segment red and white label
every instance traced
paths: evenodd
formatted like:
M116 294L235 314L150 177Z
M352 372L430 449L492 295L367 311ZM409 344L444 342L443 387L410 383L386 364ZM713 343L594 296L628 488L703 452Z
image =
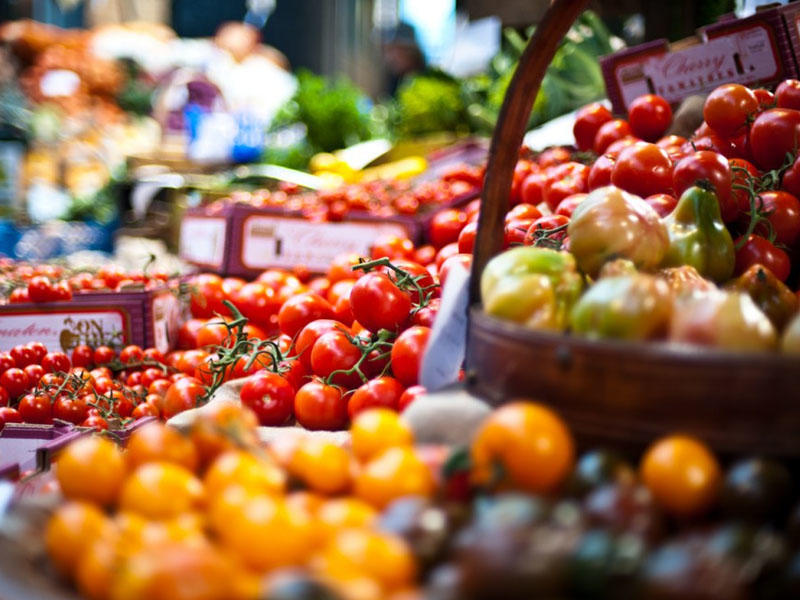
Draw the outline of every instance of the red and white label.
M43 342L50 350L68 350L80 344L87 344L94 347L103 344L128 342L125 318L122 312L113 310L103 311L77 312L73 310L53 312L0 313L0 350L6 351L19 344L23 344L34 340Z
M300 264L306 265L312 272L325 272L334 258L343 253L352 252L367 256L374 239L385 234L407 236L408 232L400 224L347 222L333 223L317 223L304 220L260 215L245 218L242 230L242 263L247 269L290 268Z
M181 223L179 254L182 259L192 262L213 267L221 267L223 262L226 239L226 218L184 216Z
M164 293L154 298L152 302L153 328L153 344L160 352L165 353L173 348L178 334L179 325L181 321L181 310L179 300L171 293Z
M690 95L707 92L726 82L752 83L771 79L777 76L780 70L780 63L773 46L768 27L757 24L740 30L730 32L699 45L644 59L641 63L629 63L620 66L615 73L626 107L641 94L652 93L660 95L673 104Z

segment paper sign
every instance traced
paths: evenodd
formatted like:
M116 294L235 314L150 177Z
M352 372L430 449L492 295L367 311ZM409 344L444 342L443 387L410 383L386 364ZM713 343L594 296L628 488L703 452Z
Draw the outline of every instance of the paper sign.
M86 344L93 347L118 340L114 336L127 330L123 314L116 310L84 312L68 310L53 312L33 312L16 314L0 313L0 350L7 351L19 344L23 344L33 340L40 341L53 351L61 349L66 351L80 344Z
M181 225L179 254L181 258L190 262L216 267L221 267L223 262L226 239L226 218L213 218L184 216Z
M171 293L163 293L153 299L152 303L153 325L153 344L156 349L163 353L167 353L173 346L178 334L178 328L180 321L180 301Z
M291 268L301 263L314 272L325 272L336 257L343 253L352 252L367 256L375 239L386 234L408 236L406 229L399 224L346 222L334 223L317 223L299 219L255 215L244 219L241 261L246 269Z
M468 306L469 300L469 271L461 263L455 263L449 271L446 284L442 294L441 305L431 333L421 367L420 382L429 391L434 391L456 382L465 357Z

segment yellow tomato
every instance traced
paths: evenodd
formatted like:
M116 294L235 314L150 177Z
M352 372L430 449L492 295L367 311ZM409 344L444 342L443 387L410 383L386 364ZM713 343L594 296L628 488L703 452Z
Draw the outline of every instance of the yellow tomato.
M344 497L327 501L319 508L316 514L317 520L317 531L323 540L327 540L335 535L339 531L346 528L365 528L371 526L377 518L377 511L370 505L355 498Z
M384 408L377 408L364 411L357 415L352 424L350 429L353 452L358 459L363 462L372 458L387 448L398 446L409 446L413 444L413 434L410 428L395 411Z
M416 454L412 448L404 447L393 447L385 450L370 461L357 476L355 484L355 496L379 508L383 508L395 499L408 495L431 496L435 486L433 475L428 467Z
M116 540L99 539L93 541L78 562L76 576L76 584L82 596L91 600L107 600L110 595L112 576L119 562L119 557L116 546Z
M198 464L197 451L190 439L175 429L159 422L146 425L134 431L127 444L125 456L129 470L133 470L144 463L158 461L175 463L191 471L196 471Z
M640 469L641 479L650 490L657 502L667 510L679 516L690 516L702 513L711 506L717 497L721 480L721 472L717 460L704 444L687 436L676 435L660 439L648 449L643 458Z
M120 497L119 509L135 512L151 519L168 519L199 508L203 500L203 485L191 472L175 464L162 462L145 463L135 470L125 482Z
M283 471L269 459L257 457L250 453L237 450L223 453L216 458L205 474L204 481L208 497L214 497L223 491L229 485L236 484L253 491L271 494L279 494L284 491L286 483L286 477Z
M56 477L63 493L68 499L83 500L103 505L112 504L117 498L125 476L125 463L121 452L113 442L101 437L93 436L77 440L65 448L57 458L56 467Z
M61 573L72 577L80 559L94 540L107 537L112 527L111 521L98 509L96 505L77 501L65 503L59 507L48 521L45 532L45 543L49 556Z
M290 473L302 481L313 491L324 494L333 494L345 492L351 485L351 461L350 454L341 447L331 442L313 438L309 438L300 443L292 455L289 465Z

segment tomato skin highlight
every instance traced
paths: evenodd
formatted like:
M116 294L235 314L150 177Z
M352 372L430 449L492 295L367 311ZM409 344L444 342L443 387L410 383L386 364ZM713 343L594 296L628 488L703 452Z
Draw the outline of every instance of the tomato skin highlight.
M631 104L628 110L628 121L633 132L637 136L646 141L653 142L660 138L667 130L672 120L672 111L668 102L660 96L652 94L646 94L635 99Z
M292 416L295 391L293 387L286 379L275 373L264 370L248 378L242 386L240 393L242 404L253 411L259 419L259 423L263 426L277 426L285 424Z
M611 183L624 190L644 198L656 194L669 192L672 187L673 166L670 158L666 151L653 144L641 143L629 147L621 152L611 173Z

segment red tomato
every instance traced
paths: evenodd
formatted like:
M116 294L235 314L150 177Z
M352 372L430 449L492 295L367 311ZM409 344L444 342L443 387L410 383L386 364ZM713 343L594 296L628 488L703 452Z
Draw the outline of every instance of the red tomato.
M603 154L610 145L614 142L630 135L632 132L627 121L619 119L614 119L603 124L598 130L593 143L593 150L598 154Z
M774 97L777 107L782 108L794 109L796 110L800 109L800 82L796 79L787 79L779 84L775 92Z
M506 223L513 221L528 219L535 219L541 217L542 215L541 211L535 206L532 204L522 203L515 206L506 214L505 219Z
M52 411L51 400L49 396L42 394L26 394L20 401L17 409L23 422L39 424L52 424Z
M64 301L72 299L72 291L67 281L61 281L53 285L53 293L55 301Z
M472 254L454 254L444 261L439 272L439 278L440 284L444 289L450 270L453 269L457 263L458 264L465 268L468 272L471 270L472 262Z
M799 156L790 167L784 172L781 184L782 189L790 193L796 197L800 197L800 156Z
M233 301L237 292L246 284L245 280L237 277L227 277L222 280L221 286L226 299Z
M654 194L668 192L672 186L672 162L668 155L665 151L654 144L640 143L629 147L621 152L611 173L611 184L641 197L646 197Z
M428 244L420 247L416 249L413 257L414 261L427 266L429 264L433 263L435 259L437 251L433 245Z
M294 296L285 302L278 313L278 320L280 329L283 334L293 337L306 325L312 321L319 319L333 319L334 311L329 302L316 294L308 292Z
M391 260L398 258L410 258L414 251L414 245L412 241L406 237L401 237L396 235L388 234L377 237L371 248L370 255L372 259L377 259L387 257ZM352 277L353 272L351 269L349 276Z
M45 276L35 276L28 282L27 289L30 301L35 302L49 302L54 301L58 298L53 284L49 278Z
M731 137L744 127L751 116L756 113L759 107L758 100L750 89L740 84L728 83L717 87L706 99L703 110L704 120L715 133L725 138Z
M791 247L796 243L800 234L800 202L795 196L783 191L767 191L759 194L762 204L763 211L769 214L767 218L774 234L776 243ZM756 228L755 233L764 236L768 235L767 229L762 223Z
M406 387L416 385L418 381L419 371L422 359L431 331L428 327L415 326L408 329L398 336L392 348L391 354L392 370L396 378Z
M541 236L541 232L549 232L545 235L550 239L562 241L566 238L567 232L564 226L568 224L570 219L565 216L556 214L543 217L533 222L526 233L524 241L524 245L533 245L536 240ZM558 231L551 231L558 228L563 228Z
M79 345L72 349L71 358L72 366L90 368L93 364L94 351L87 345Z
M467 216L465 212L455 209L444 209L436 213L431 220L429 227L429 238L431 242L435 247L440 248L448 244L457 242L460 231L467 224Z
M19 287L14 289L13 289L9 296L9 303L25 303L30 302L30 298L28 292L27 287Z
M134 363L138 363L142 361L144 357L144 353L142 348L136 345L129 345L122 349L119 355L120 361L125 364Z
M34 352L32 349L24 345L16 345L8 352L13 359L16 367L21 368L34 363L36 359Z
M760 264L767 268L781 281L785 281L789 276L791 269L790 259L784 251L776 247L766 239L752 233L741 248L736 251L736 259L735 274L739 275L755 264ZM741 240L737 239L736 244Z
M97 365L101 365L106 364L110 362L114 359L116 355L115 351L111 348L107 346L100 346L94 349L94 363Z
M163 416L168 419L177 414L184 411L195 407L199 399L205 392L205 388L199 380L193 377L186 377L177 381L168 389L164 399L163 408Z
M25 346L30 349L33 354L33 359L35 363L40 364L42 360L47 353L47 347L41 342L35 342L30 342Z
M16 362L9 352L0 352L0 375L7 370L16 366Z
M70 359L64 352L49 352L42 360L42 366L46 372L68 372L71 367Z
M738 158L733 158L728 160L732 176L732 197L739 207L740 215L750 211L750 193L741 187L746 187L748 176L751 178L759 178L760 174L757 168L750 162L744 159Z
M435 265L438 271L442 266L446 259L454 255L459 253L457 243L452 243L454 244L449 244L440 249L436 256L435 261Z
M45 372L42 366L38 364L32 364L25 367L24 371L29 381L29 387L35 387L39 382Z
M361 351L349 340L347 335L340 331L330 331L321 335L314 344L311 350L311 368L314 374L320 377L327 377L336 371L345 371L354 367L361 357ZM335 383L344 387L351 387L359 383L360 379L357 373L349 374L337 373L333 378Z
M775 98L773 93L763 88L759 88L752 90L757 99L759 103L759 110L764 110L775 107Z
M659 193L645 198L645 201L657 212L660 217L664 218L672 212L676 206L678 201L675 197L669 194Z
M788 154L792 154L800 143L800 111L790 109L777 108L766 110L757 116L750 129L750 143L753 157L755 164L764 170L771 170L782 166Z
M560 146L545 149L537 158L537 163L540 168L545 168L563 163L569 161L571 157L571 152L567 149Z
M69 396L62 394L53 402L52 409L52 414L53 418L65 421L78 425L84 421L88 415L88 407L82 398L70 398Z
M524 181L537 167L529 161L522 159L524 160L519 160L515 166L512 179L512 184L509 197L509 204L513 206L523 201L522 194L522 186Z
M382 329L393 331L405 322L412 307L410 295L403 291L385 274L372 272L360 278L353 287L350 297L351 308L355 319L368 330L376 332Z
M206 323L198 329L196 338L198 347L204 348L208 347L221 346L233 347L235 341L235 335L231 335L225 324L217 320L213 320Z
M708 182L713 186L719 202L722 217L725 222L731 222L738 216L739 208L736 201L731 194L732 179L731 172L727 159L718 153L707 151L697 151L678 162L675 166L673 172L673 185L675 193L678 197L688 188L700 181Z
M589 194L583 193L578 194L574 194L566 198L560 202L555 212L555 214L564 216L570 219L575 209Z
M547 183L548 179L545 173L539 171L530 174L522 181L520 192L520 199L522 203L533 205L537 205L543 202L544 193L544 189Z
M8 393L11 398L16 398L23 394L29 387L29 382L26 373L20 368L15 367L5 370L0 377L0 384Z
M687 139L681 136L675 135L670 135L663 137L656 142L656 145L668 151L670 148L679 147L686 143Z
M293 386L283 377L273 372L263 370L258 373L246 379L241 389L240 394L242 404L252 410L257 416L262 426L281 426L291 418L295 393Z
M371 408L377 408L382 407L394 410L398 410L398 402L404 390L403 385L396 379L392 377L384 376L372 380L362 385L353 393L348 402L348 413L351 420L358 414L364 410Z
M399 398L397 408L398 412L403 412L408 406L419 398L427 393L426 387L419 385L408 387Z
M257 281L243 285L235 294L234 304L249 320L268 331L273 328L272 317L281 309L281 303L278 292L265 282Z
M12 423L21 423L23 420L18 410L7 406L2 406L4 407L0 407L0 431L5 424Z
M149 385L147 390L149 394L155 394L162 398L165 396L168 390L172 383L169 379L163 378L165 379L158 379L154 381Z
M10 397L8 392L4 388L0 387L0 407L8 405L10 401Z
M350 333L348 328L338 321L331 319L319 319L309 323L300 331L295 340L293 353L300 361L307 371L311 371L311 352L314 345L320 336L331 331L344 331Z
M628 120L631 129L635 135L647 141L655 141L663 135L672 121L672 111L668 102L662 97L652 94L646 94L635 99L628 108Z
M163 364L165 359L163 353L156 348L152 347L144 349L144 359L148 361L158 362Z
M429 292L434 295L438 295L439 291L436 285L436 281L429 271L423 266L410 260L404 259L395 259L392 264L396 267L404 271L413 278L423 291L423 294ZM387 267L381 267L378 271L386 274L393 281L398 281L399 274ZM413 287L409 292L413 304L418 304L421 300L421 294Z
M149 402L142 402L136 406L131 413L131 417L136 420L148 417L159 417L160 413L157 407Z
M560 202L567 197L571 195L588 191L588 183L589 167L580 163L570 162L553 168L553 172L548 172L548 181L544 190L544 200L551 211L555 210Z
M102 416L98 415L91 415L81 423L81 427L85 427L94 429L95 431L99 431L108 430L108 422Z
M507 222L504 227L504 248L523 244L526 233L530 226L534 221L536 219L524 219Z
M217 275L208 273L204 273L196 276L190 281L191 299L190 305L192 316L202 318L209 318L213 317L217 314L226 314L230 311L224 306L225 292L223 289L223 279Z
M459 253L472 253L473 251L477 230L477 221L468 222L460 232L457 244ZM521 204L517 206L522 206L525 204Z
M348 421L347 402L339 388L316 381L312 381L302 386L295 395L294 402L294 414L298 423L309 430L338 430L344 428Z
M440 306L441 302L440 298L434 298L430 300L429 304L416 312L412 318L411 325L420 325L428 327L432 327Z
M622 151L629 147L643 142L644 141L632 136L627 136L610 144L605 150L605 154L613 157L616 159Z
M154 382L158 380L165 379L166 377L165 373L161 369L154 367L150 367L141 372L140 381L141 385L142 385L149 389L149 388Z
M345 253L337 255L331 263L329 267L326 275L329 281L333 284L340 280L356 278L363 272L359 271L353 271L351 266L359 264L360 256L356 253Z
M592 103L582 108L577 112L575 122L573 126L573 134L575 138L577 147L583 151L592 149L595 137L600 127L605 123L612 120L612 116L609 110L605 106L600 103Z
M603 154L595 161L590 169L587 181L587 187L589 191L602 187L610 185L611 181L611 175L616 162L616 157L607 154Z

